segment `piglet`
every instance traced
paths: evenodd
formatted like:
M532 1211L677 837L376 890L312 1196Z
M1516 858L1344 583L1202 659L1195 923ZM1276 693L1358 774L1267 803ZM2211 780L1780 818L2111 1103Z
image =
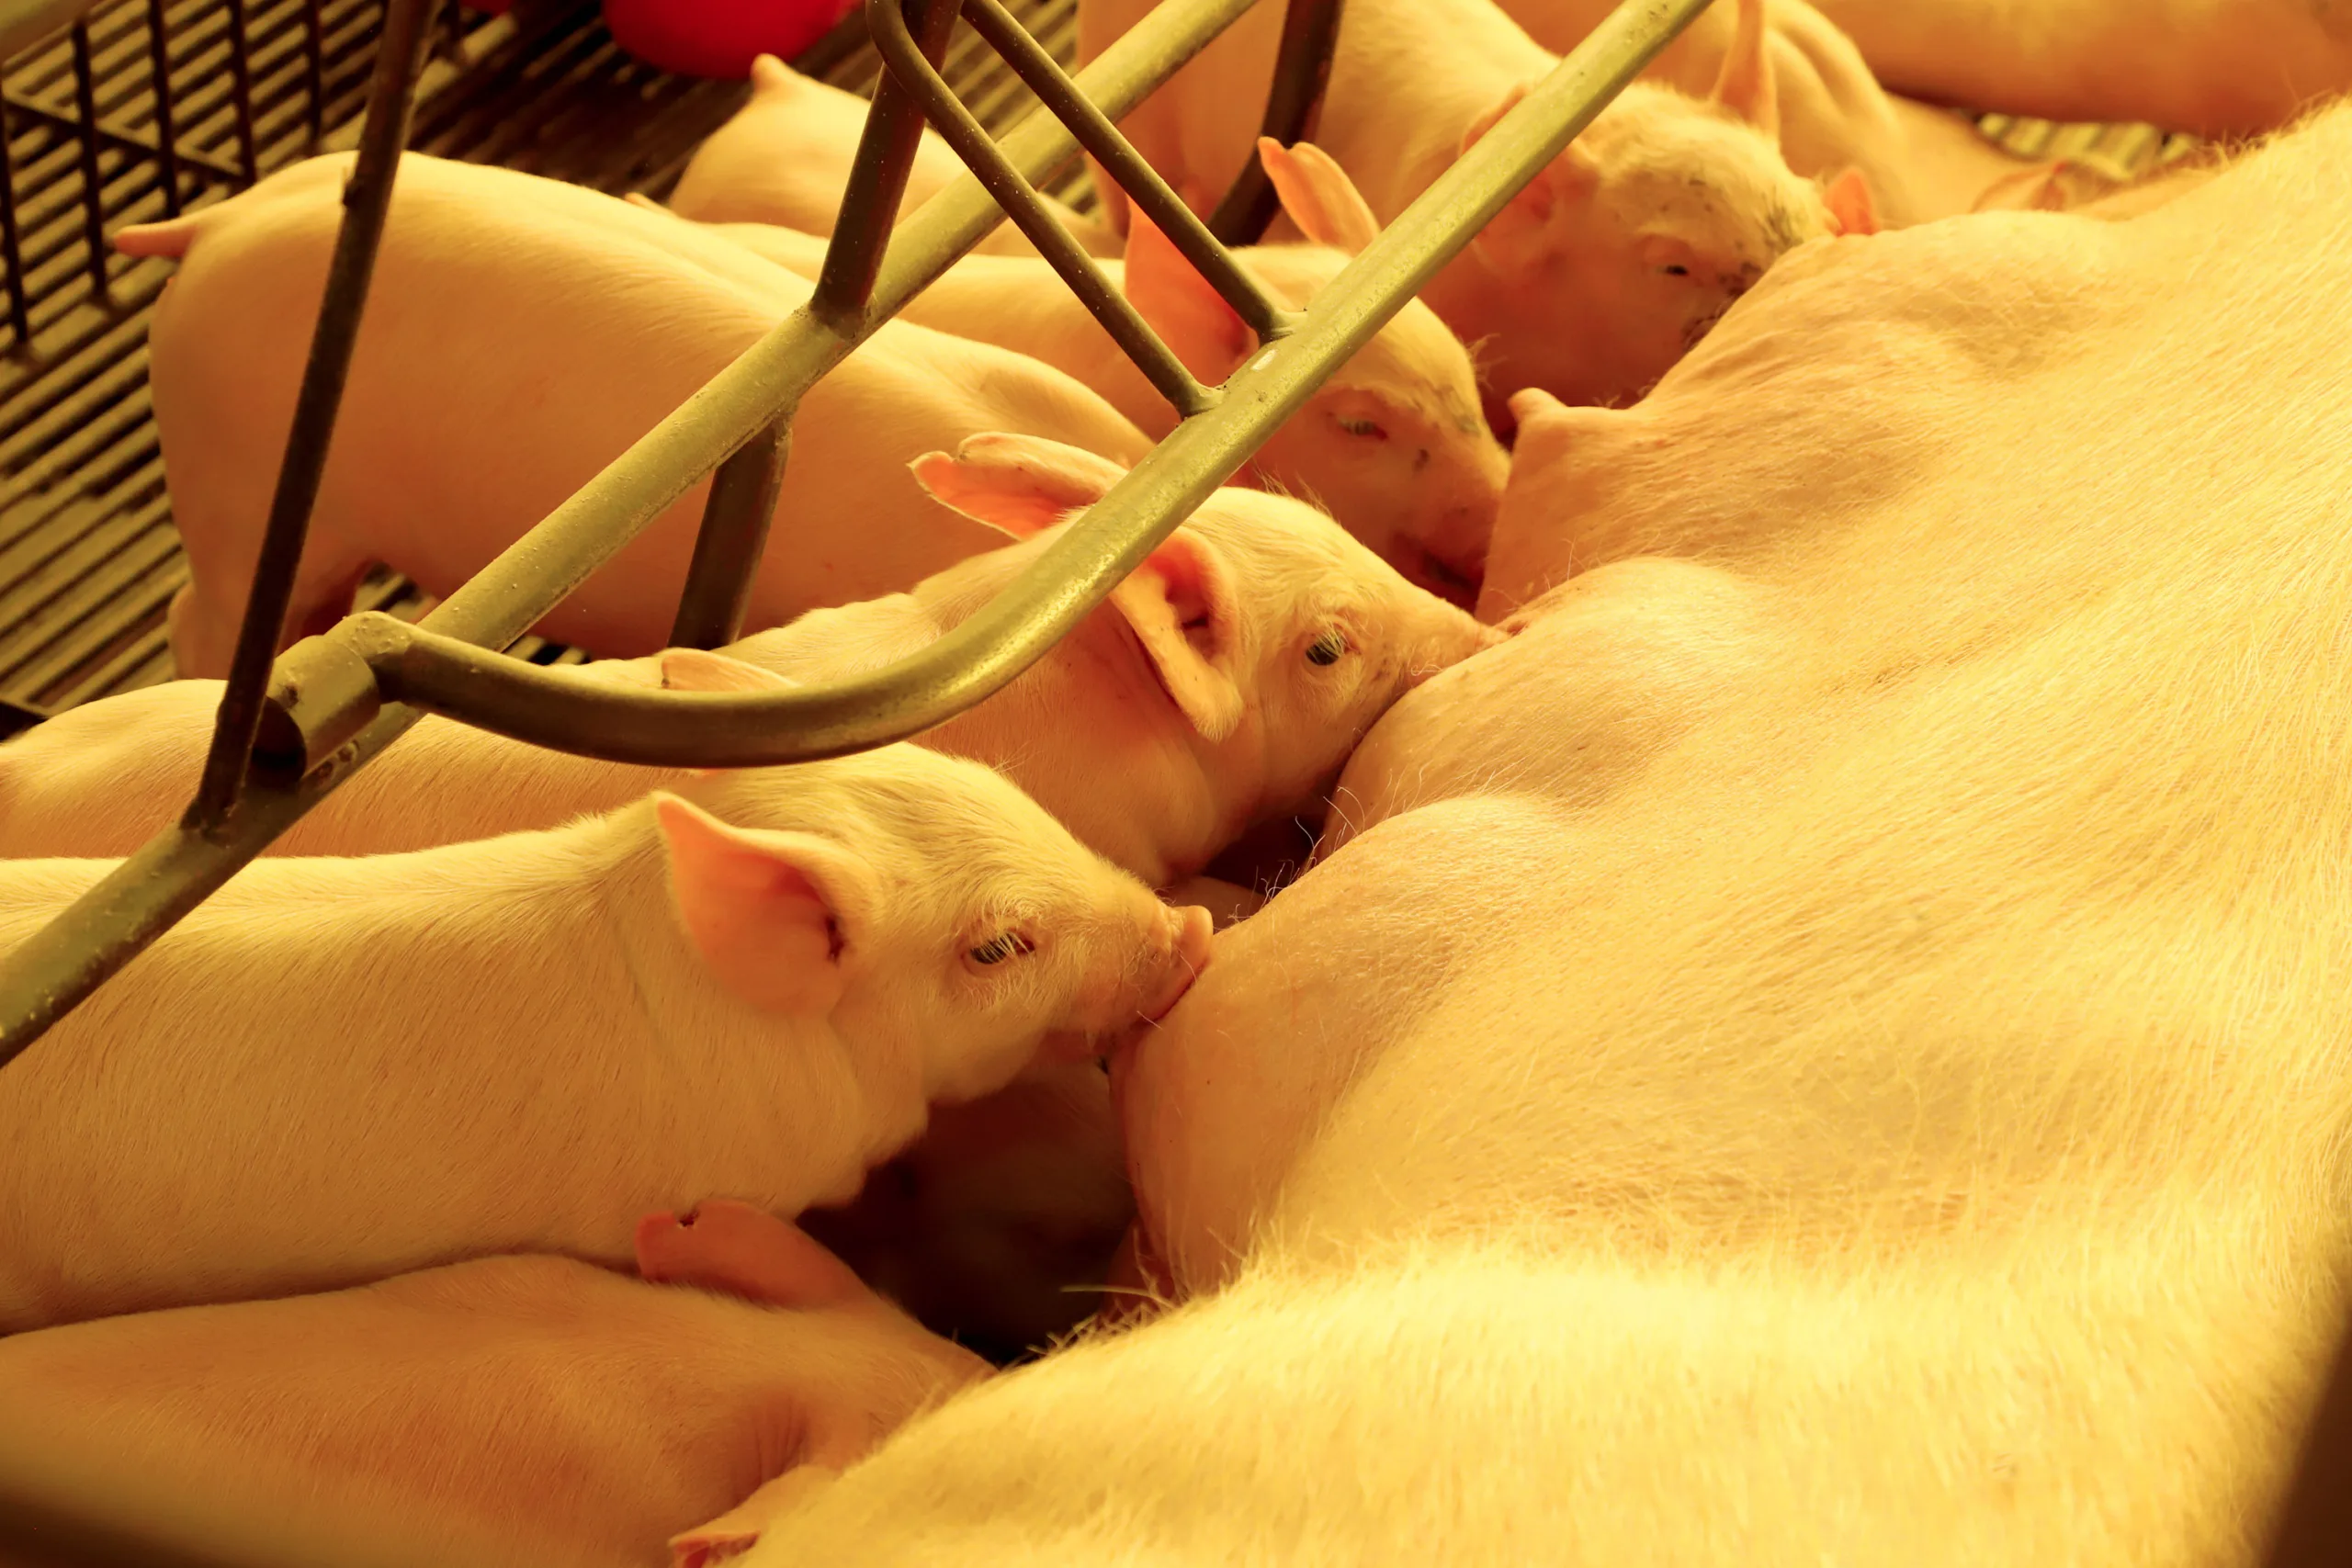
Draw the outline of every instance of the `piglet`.
M458 587L808 298L808 284L686 221L581 188L510 171L412 155L403 160L288 619L288 640L339 618L371 562L392 564L437 594ZM185 257L153 318L152 384L175 521L188 554L192 581L171 607L172 640L182 675L222 674L239 623L338 224L344 158L300 164L223 204L117 235L126 254ZM996 541L990 533L928 503L899 469L907 459L989 428L1064 438L1133 461L1148 446L1141 434L1078 382L1026 356L896 322L885 326L800 400L778 512L789 547L766 553L750 592L748 625L775 626L809 608L893 592ZM647 654L665 642L708 483L697 484L539 625L543 634L609 654Z
M919 1135L929 1102L977 1099L1041 1057L1090 1055L1095 1034L1171 1006L1206 956L1207 912L1173 909L1080 845L1016 787L984 767L902 744L838 760L719 778L730 821L670 792L571 826L391 857L264 861L244 870L0 1076L0 1126L13 1155L0 1179L0 1331L148 1307L334 1286L490 1251L550 1250L617 1265L639 1213L726 1193L785 1214L853 1196L865 1170ZM112 868L107 862L14 862L0 877L0 943L14 945Z
M484 1258L322 1294L138 1313L0 1340L0 1406L92 1467L234 1499L251 1515L313 1517L334 1533L369 1534L387 1527L433 1553L481 1560L644 1568L676 1537L682 1561L708 1559L734 1529L727 1518L776 1495L768 1488L838 1472L916 1412L989 1374L979 1358L916 1326L794 1226L739 1202L714 1200L687 1213L648 1215L634 1236L641 1281L554 1256Z
M695 151L669 198L671 209L686 218L711 222L752 221L781 225L815 235L831 235L870 106L859 96L796 72L774 56L760 55L751 66L752 97ZM926 127L921 137L899 211L907 214L968 171L944 141ZM1116 256L1119 236L1102 224L1047 197L1057 216L1083 246L1098 255ZM976 247L980 253L1035 256L1037 253L1017 228L1007 222Z
M997 695L924 735L925 745L992 764L1043 803L1085 843L1155 887L1191 874L1256 823L1320 813L1320 794L1372 720L1405 689L1493 639L1467 615L1411 586L1313 507L1275 495L1221 489L1079 628ZM1097 500L1123 470L1075 448L1013 435L987 435L917 462L921 482L1001 541L1019 532L1030 538L963 561L899 595L816 612L711 654L676 649L643 660L591 663L571 680L708 691L859 675L922 649L976 612L1052 544L1060 520ZM689 788L724 811L725 777L685 784L685 772L610 764L526 745L428 716L272 844L276 854L380 854L556 825L582 813L614 809L658 786ZM164 826L185 800L201 762L220 684L173 682L80 706L0 747L0 855L126 854Z
M1510 459L1481 419L1478 383L1468 352L1425 303L1409 301L1259 449L1249 470L1255 483L1314 499L1411 581L1465 605L1474 598ZM1086 384L1155 440L1172 432L1180 417L1042 258L967 257L906 307L904 320L1032 355ZM1283 305L1303 309L1380 230L1339 164L1308 142L1289 150L1264 138L1260 153L1288 213L1314 243L1238 248L1234 258ZM1104 263L1104 270L1193 374L1206 384L1221 384L1260 347L1244 321L1159 231L1138 217L1129 228L1125 263ZM763 224L728 224L723 233L813 280L827 249L818 238Z
M1745 47L1727 54L1709 100L1649 82L1632 85L1423 288L1421 296L1464 342L1483 342L1489 419L1509 429L1508 395L1532 385L1573 403L1622 403L1656 380L1777 257L1813 237L1875 229L1867 184L1851 171L1824 186L1792 174L1772 139L1777 102L1759 29L1747 29ZM1350 0L1315 138L1354 179L1378 220L1392 221L1558 62L1488 0ZM1265 102L1281 12L1262 6L1246 15L1122 123L1132 141L1196 207L1216 198L1250 155L1250 126L1232 106ZM1091 59L1150 8L1151 0L1082 0L1080 53ZM1123 206L1106 190L1106 208L1125 226Z

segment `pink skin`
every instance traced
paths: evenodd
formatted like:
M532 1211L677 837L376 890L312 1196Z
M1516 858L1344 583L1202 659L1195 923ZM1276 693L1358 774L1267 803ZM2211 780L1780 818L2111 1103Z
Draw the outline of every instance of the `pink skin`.
M1940 466L1936 447L1920 437L2031 367L2062 355L2066 340L2119 310L2117 225L2055 214L1990 213L1871 238L1820 243L1786 260L1636 407L1622 410L1566 408L1533 390L1513 400L1522 428L1478 613L1497 621L1575 572L1643 554L1744 558L1783 546L1805 519L1839 516ZM1801 446L1783 433L1806 429L1823 408L1838 410L1843 437L1834 455ZM1719 437L1723 408L1739 407L1758 435L1734 447ZM1689 484L1693 452L1704 452L1708 484ZM1792 362L1785 346L1804 341L1812 352Z
M1829 180L1849 168L1860 171L1881 222L1896 228L1979 209L1989 188L2031 166L1994 146L1967 121L1945 110L1884 91L1851 39L1807 0L1772 0L1758 4L1777 94L1778 141L1792 173ZM1646 68L1645 77L1697 96L1707 96L1739 47L1738 29L1749 5L1724 0L1704 11ZM1497 0L1542 47L1564 55L1614 7L1606 0Z
M2317 100L2352 86L2352 28L2341 8L2303 0L1813 0L1826 16L1851 36L1878 75L1893 88L1932 101L2075 121L2143 120L2204 136L2257 133L2282 127Z
M656 1213L637 1228L643 1282L558 1257L484 1258L329 1293L118 1316L0 1340L0 1401L58 1450L117 1475L138 1474L142 1506L179 1489L334 1534L412 1544L414 1561L551 1562L627 1568L659 1560L666 1540L682 1562L717 1560L718 1543L754 1538L753 1519L785 1497L857 1461L906 1418L989 1374L977 1356L920 1329L790 1225L738 1202L708 1201L686 1223Z
M1347 752L1388 700L1489 638L1467 615L1412 587L1313 509L1280 497L1222 490L1105 606L1001 693L923 737L927 746L997 766L1090 846L1154 886L1192 874L1254 824L1314 814ZM1117 472L1063 448L1007 438L924 458L921 471L995 540L1027 535L1028 542L967 558L901 594L816 613L712 654L681 649L642 661L599 661L571 679L727 691L860 674L917 651L974 613L1053 542L1058 519L1099 495ZM429 717L273 844L274 854L390 853L559 824L667 786L720 811L758 773L702 777L566 756ZM14 856L127 854L165 824L198 768L220 688L182 681L84 705L0 748L0 852ZM1253 586L1218 598L1219 619L1193 637L1164 637L1188 585L1206 581ZM1044 501L1023 462L1085 470ZM1339 665L1315 666L1302 652L1336 631L1352 650ZM1189 711L1170 697L1170 684L1227 694L1212 710Z
M1772 140L1778 99L1760 26L1744 26L1707 102L1648 83L1631 86L1423 289L1421 297L1464 341L1480 344L1490 422L1508 431L1507 397L1531 385L1573 403L1619 403L1639 395L1781 254L1813 236L1875 228L1867 186L1857 172L1820 185L1792 174ZM1315 140L1348 172L1377 221L1391 222L1558 62L1487 0L1357 0L1340 39ZM1263 99L1280 14L1261 7L1240 20L1122 124L1140 150L1182 189L1221 190L1250 153L1248 130L1229 112L1232 102ZM1144 0L1088 0L1080 8L1080 52L1091 59L1149 8ZM1106 210L1125 220L1106 192Z
M1800 785L1790 773L1886 723L1913 686L2001 661L2106 598L2117 571L2154 595L2185 529L2213 573L2266 515L2216 512L2270 461L2207 444L2195 482L2115 388L2147 369L2152 341L2234 355L2240 327L2303 365L2325 351L2283 328L2276 295L2256 310L2198 269L2223 200L2267 223L2291 186L2248 171L2207 181L2146 215L2114 222L2059 214L1993 214L1807 249L1777 270L1637 409L1571 410L1523 394L1524 428L1485 607L1520 636L1456 666L1392 708L1351 758L1318 863L1254 917L1216 938L1216 965L1159 1029L1139 1032L1114 1066L1148 1268L1155 1261L1180 1295L1214 1288L1295 1218L1300 1246L1331 1245L1360 1214L1410 1206L1373 1151L1420 1139L1431 1192L1465 1204L1486 1189L1466 1151L1533 1103L1519 1087L1533 1068L1474 1048L1515 1028L1582 1032L1570 1059L1616 1062L1628 1102L1565 1129L1583 1100L1564 1087L1540 1143L1634 1189L1679 1156L1647 1130L1673 1121L1665 1066L1559 999L1606 990L1616 967L1689 928L1721 944L1763 922L1779 933L1758 973L1794 988L1802 963L1876 963L1885 921L1851 916L1852 954L1814 944L1826 899L1878 909L1907 874L1909 840L1970 829L2004 846L2025 813L2069 845L2108 807L2052 804L2107 768L2062 760L2108 728L2064 700L2030 737L2006 728L2021 694L2094 688L2115 713L2141 713L2135 670L2075 657L1962 707L1925 709L1899 734L1938 759L1876 776L1861 762ZM1780 852L1755 824L1835 779L1853 825L1824 862L1738 894L1738 918L1706 919L1696 892L1668 896L1687 865L1742 868ZM2101 419L2026 505L2005 492L2006 456L2030 439L2024 389L2078 398ZM2026 870L1943 846L1916 872L1923 901L1950 875L1993 897ZM1367 1104L1386 1074L1351 1166L1317 1154L1338 1107ZM2220 358L2167 362L2164 395L2198 408ZM1741 1189L1692 1178L1692 1212L1735 1224ZM2137 493L2165 519L2114 523L2113 496ZM2302 265L2301 241L2265 233L2273 267ZM1812 1146L1791 1144L1758 1182L1810 1166ZM1879 1111L1897 1122L1917 1084L1898 1072ZM1475 1021L1430 1022L1470 994L1487 997ZM2167 820L2170 784L2158 779L2136 807ZM1951 796L1882 806L1899 784ZM1421 1041L1418 1081L1390 1054ZM1727 1121L1708 1156L1747 1145ZM1481 1061L1485 1099L1453 1090ZM2081 871L2086 887L2122 874L2099 863Z
M820 237L831 235L870 106L865 99L796 72L772 56L761 55L751 66L752 96L742 108L699 147L669 198L670 210L696 221L778 225ZM924 129L899 210L910 215L941 189L967 175L967 167L937 133ZM1067 228L1091 252L1104 258L1119 255L1120 237L1099 222L1047 198ZM1018 229L1007 221L978 244L978 254L1035 257L1038 254Z
M284 639L322 629L347 610L350 590L375 560L395 566L437 594L454 591L807 299L808 286L692 223L553 180L414 155L404 160ZM125 254L185 257L153 325L154 400L175 513L193 574L170 615L182 675L213 677L224 672L309 342L308 320L338 230L340 157L289 168L228 203L116 236ZM809 609L895 592L996 542L989 531L931 504L902 471L906 460L990 428L1054 436L1135 461L1149 445L1133 426L1075 381L1024 356L893 321L802 400L778 511L795 547L767 552L752 586L746 624L773 626ZM539 625L542 633L610 656L650 653L664 645L707 487L698 485Z
M1089 852L993 771L906 745L741 780L730 823L668 793L565 828L388 857L266 860L238 875L0 1080L0 1122L17 1156L0 1176L0 1327L10 1330L147 1307L321 1289L487 1252L548 1251L617 1264L646 1210L723 1191L782 1214L852 1198L866 1170L917 1138L931 1103L979 1099L1040 1061L1091 1057L1100 1038L1169 1009L1208 961L1208 912L1173 908ZM107 862L13 861L0 882L0 937L17 941L111 869Z
M1427 306L1415 299L1396 314L1267 440L1251 460L1249 482L1314 501L1414 583L1465 606L1475 594L1494 516L1510 459L1479 416L1480 391L1468 352ZM967 257L908 305L903 320L1032 355L1089 386L1152 438L1165 438L1178 415L1041 258ZM1310 143L1286 150L1268 140L1258 150L1292 219L1313 243L1242 247L1235 257L1278 301L1302 309L1379 232L1379 224L1338 164ZM1181 361L1205 384L1221 384L1260 350L1257 336L1152 225L1131 225L1125 259L1103 269ZM827 244L814 236L761 224L726 224L723 234L812 280L820 271Z

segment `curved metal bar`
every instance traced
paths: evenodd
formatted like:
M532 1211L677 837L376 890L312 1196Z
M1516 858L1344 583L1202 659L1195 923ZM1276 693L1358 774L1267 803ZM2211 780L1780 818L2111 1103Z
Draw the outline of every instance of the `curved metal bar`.
M1280 337L1295 328L1297 314L1269 298L1203 223L1136 151L1106 116L1075 90L1059 66L996 0L962 0L965 16L1057 118L1064 121L1090 154L1263 341Z
M320 639L314 664L343 660L337 691L374 688L385 697L450 715L517 739L608 760L677 766L775 765L842 754L919 734L1000 690L1074 626L1312 393L1330 367L1354 353L1551 160L1708 0L1635 0L1611 16L1318 295L1291 338L1263 347L1227 384L1222 407L1180 426L986 607L934 644L879 672L824 686L774 694L694 694L597 688L377 615L353 617ZM268 744L292 761L319 756L338 736L319 724L298 690L273 724Z
M4 1066L419 717L417 710L381 704L365 665L331 648L312 660L322 639L310 639L278 660L273 699L309 700L304 712L332 727L343 740L310 752L314 767L300 780L251 775L232 818L217 834L198 837L175 826L141 848L54 919L0 959L0 1067ZM424 618L424 626L488 647L510 643L861 341L868 328L839 333L800 311L782 324ZM1251 0L1168 0L1080 76L1080 85L1114 115L1124 114L1250 5ZM961 180L937 194L902 226L876 279L868 321L886 319L1002 221L1002 212L975 180ZM1052 117L1039 117L1008 135L1001 148L1017 167L1039 176L1074 154L1076 143ZM355 665L364 689L349 688ZM343 682L340 704L326 696Z
M867 0L869 31L890 75L921 105L925 115L1100 323L1181 417L1188 418L1216 405L1215 394L1201 385L1047 209L1032 184L1005 157L993 140L922 53L895 0Z
M1289 0L1261 134L1273 138L1286 147L1312 138L1330 71L1345 0ZM1261 163L1252 157L1245 164L1207 220L1208 231L1226 245L1250 244L1259 241L1279 209L1279 199Z

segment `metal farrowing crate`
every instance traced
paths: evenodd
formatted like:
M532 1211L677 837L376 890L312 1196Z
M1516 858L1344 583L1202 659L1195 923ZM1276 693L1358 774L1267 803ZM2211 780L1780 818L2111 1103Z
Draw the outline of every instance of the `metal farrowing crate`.
M994 693L1066 634L1596 115L1710 0L1627 0L1301 312L1280 308L1232 263L1225 246L1256 238L1272 215L1272 194L1253 164L1204 223L1130 149L1112 123L1259 0L1169 0L1073 81L1000 0L865 0L865 23L886 67L813 298L418 624L368 609L273 658L400 158L435 35L436 0L387 0L341 234L209 756L186 815L0 964L0 1069L417 718L431 711L537 744L606 760L675 766L769 765L840 755L916 735ZM1185 419L996 601L930 648L873 675L779 694L624 692L580 684L504 649L706 474L715 476L672 640L708 648L733 639L767 531L798 398L1008 215ZM302 0L299 52L249 51L245 0L178 7L146 0L147 113L112 70L138 48L127 28L93 37L85 0L0 0L0 60L65 22L76 115L8 99L0 108L57 123L40 157L79 164L78 211L18 209L17 170L0 165L0 288L17 360L67 362L122 325L118 287L160 290L164 268L135 283L110 272L103 230L128 209L110 198L107 164L151 164L157 212L177 211L187 178L252 184L270 150L322 151L334 95L349 92L365 31L337 30L325 0ZM1083 148L1254 328L1263 346L1221 388L1198 384L1040 202L1037 184ZM2273 1562L2335 1562L2346 1506L2332 1482L2352 1429L2352 1358L2337 1368ZM1310 133L1342 0L1290 0L1264 130L1288 143ZM940 73L959 16L1046 107L998 141ZM916 140L927 120L974 170L893 230ZM170 1561L177 1555L107 1530L95 1492L29 1522L73 1522L75 1560ZM36 309L44 273L82 267L88 308ZM181 100L182 48L222 51L220 81ZM35 414L71 423L89 412L71 374ZM471 30L449 10L437 69L460 69ZM179 124L225 127L226 145L187 152ZM175 39L179 9L219 29Z

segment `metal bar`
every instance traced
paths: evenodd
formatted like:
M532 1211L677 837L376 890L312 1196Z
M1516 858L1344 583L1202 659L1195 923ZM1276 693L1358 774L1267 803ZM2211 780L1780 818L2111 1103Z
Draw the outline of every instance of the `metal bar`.
M2265 1561L2266 1568L2336 1568L2352 1559L2352 1327L2348 1327L2337 1347L2307 1433L2295 1472L2275 1518Z
M175 141L167 19L164 0L149 0L147 8L151 66L151 88L154 105L156 130L156 150L166 217L177 217L181 209L180 174Z
M218 830L234 807L259 718L261 700L279 641L319 488L413 110L413 87L420 71L436 0L389 0L359 150L344 197L345 209L245 609L201 780L183 823L199 833Z
M1344 0L1289 0L1261 132L1287 147L1312 138L1329 74L1344 7ZM1249 159L1208 220L1207 228L1219 240L1229 245L1255 243L1261 238L1279 209L1279 199L1260 161Z
M1183 419L1215 407L1216 396L1197 381L1046 206L1034 186L1020 174L919 50L893 0L868 0L869 31L890 75L922 106L922 110L1122 350Z
M317 153L323 134L324 97L324 33L322 0L304 0L304 77L308 98L305 125L307 153Z
M685 766L774 765L831 757L914 736L999 691L1076 625L1310 396L1331 368L1351 355L1495 215L1709 0L1628 0L1318 294L1293 337L1262 349L1230 380L1218 411L1180 425L992 603L935 643L880 672L785 694L709 694L623 691L576 682L387 616L356 616L311 644L310 679L274 689L262 749L293 766L326 756L373 701L390 700L450 715L513 738L615 761ZM331 714L354 693L368 694L355 714Z
M76 21L71 31L72 58L79 123L77 127L80 172L83 183L84 235L93 295L103 301L109 296L107 265L107 248L104 234L103 194L98 173L94 70L86 21Z
M15 197L15 172L5 106L0 106L0 274L5 274L10 321L14 336L13 351L28 356L31 350L31 331L28 299L24 277L22 248Z
M257 151L252 104L251 67L245 27L244 0L225 0L226 29L232 75L232 101L238 152L237 172L241 188L254 184L259 176Z
M99 142L110 144L145 159L160 157L159 142L119 119L102 118L92 127ZM79 116L51 107L31 95L11 90L0 90L0 99L15 111L79 135L85 127ZM181 149L175 152L176 160L227 178L234 178L238 173L236 166L196 149Z
M671 637L678 646L714 647L734 640L770 530L790 450L788 408L716 469ZM899 208L922 130L920 110L904 94L878 90L867 116L835 229L811 303L812 311L826 321L856 322L864 320L874 279ZM956 18L953 0L902 0L916 9L919 48L934 63L944 55Z
M737 639L779 496L791 446L791 426L788 413L761 431L716 469L670 640L672 646L714 649Z
M966 17L1050 111L1067 124L1085 150L1262 340L1282 336L1295 326L1296 314L1267 296L1203 223L1137 152L1109 119L1077 92L1062 69L996 0L962 0Z
M342 713L322 690L355 662L324 639L311 638L280 659L273 689L284 699L311 688L314 703L352 739L295 784L266 777L250 778L237 812L218 835L200 839L177 826L160 834L0 961L0 1068L422 715L413 709L382 705L371 681L351 694ZM427 616L423 626L485 647L511 642L651 523L673 501L853 349L872 326L835 327L803 310L773 331ZM1116 118L1196 53L1253 0L1167 0L1080 75L1080 86ZM871 321L885 320L996 227L1003 213L974 180L944 188L908 220L874 283ZM1005 154L1032 177L1059 165L1076 152L1068 131L1047 116L1006 137Z
M923 130L922 111L905 87L887 70L878 80L828 249L812 296L811 310L819 320L848 328L864 321ZM956 15L952 0L906 0L918 6L917 40L921 56L934 64L944 58ZM894 8L893 18L904 27L904 15Z

